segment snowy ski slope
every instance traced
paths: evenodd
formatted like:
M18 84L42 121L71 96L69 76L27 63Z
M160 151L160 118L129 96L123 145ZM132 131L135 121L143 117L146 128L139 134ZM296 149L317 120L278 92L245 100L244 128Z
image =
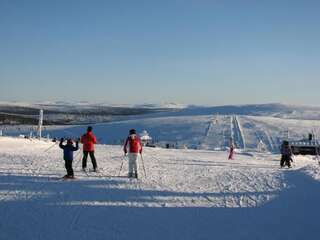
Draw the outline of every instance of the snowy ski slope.
M77 152L74 162L76 180L63 181L57 179L65 174L61 150L50 142L4 137L0 137L0 239L115 239L253 239L316 239L320 232L318 219L320 195L319 190L320 170L314 159L306 157L295 158L295 170L278 170L279 155L246 152L236 155L236 160L226 160L228 152L220 151L169 150L154 148L146 148L144 152L144 160L147 176L145 179L141 166L139 172L140 180L130 180L126 178L127 163L118 177L122 156L121 146L97 145L96 154L101 173L89 173L89 177L80 170L81 151ZM285 226L289 222L290 230Z
M302 106L294 106L279 104L245 105L241 106L219 106L215 107L179 106L174 104L170 104L162 108L168 108L181 109L174 111L168 111L125 117L121 120L104 123L94 124L94 131L101 143L108 144L121 144L126 137L129 129L136 128L140 133L146 130L156 142L157 145L163 147L169 144L178 148L183 148L207 150L224 150L228 148L230 137L233 137L236 145L239 149L258 150L262 144L265 150L274 153L278 153L281 141L289 135L289 138L293 140L299 140L306 137L309 133L313 132L318 137L320 133L320 121L318 117L319 113L319 108ZM67 126L44 126L43 137L48 134L52 137L70 137L77 138L85 132L86 125L78 126L71 125ZM0 129L4 135L15 136L22 134L29 136L31 131L36 134L36 126L20 126L1 126ZM71 109L74 104L62 103L48 103L47 105L59 109L63 112L63 105ZM87 103L79 103L74 106L85 109L94 106ZM157 106L148 104L140 107L145 108L152 108ZM305 119L317 119L315 120L303 120ZM90 117L94 120L94 115Z
M241 149L257 150L259 142L263 142L267 151L275 153L279 152L279 146L288 133L290 139L299 140L306 137L310 132L314 132L317 137L320 133L320 121L316 120L304 120L282 119L272 117L268 117L224 115L204 115L202 116L191 116L153 117L114 122L94 125L94 131L101 143L110 144L117 144L122 143L131 128L135 128L140 132L147 130L159 146L163 146L167 143L173 144L180 148L186 147L191 149L214 150L225 150L228 146L231 135L235 140L237 147ZM87 126L46 126L43 136L50 134L51 137L72 137L77 138L85 132ZM9 127L3 130L4 134L13 135L25 134L29 135L30 131L30 127L26 126L20 126L16 127Z

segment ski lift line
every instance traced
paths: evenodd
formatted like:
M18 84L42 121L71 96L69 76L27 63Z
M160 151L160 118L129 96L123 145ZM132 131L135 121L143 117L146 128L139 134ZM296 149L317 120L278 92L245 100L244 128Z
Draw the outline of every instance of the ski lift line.
M211 120L208 124L208 126L206 130L205 136L208 137L209 137L209 134L212 128L213 128L213 124Z
M269 133L268 131L265 131L267 138L271 148L272 152L274 152L276 150L275 145L272 138Z
M232 139L234 139L234 131L233 127L234 129L233 122L233 116L231 116L230 119L230 130L231 130L230 134Z
M261 146L260 142L264 142L263 143L267 148L270 152L272 152L274 147L271 139L267 131L255 131L255 135L259 142L258 147L259 149Z
M243 149L244 149L246 148L246 144L244 134L239 120L237 116L235 116L235 118L238 130L239 130L241 140L243 145Z
M211 119L208 123L208 125L205 131L204 137L200 143L201 148L209 149L210 143L210 135L212 135L211 132L213 132L214 128L214 126L213 119Z
M234 139L235 142L238 142L239 146L240 145L244 150L246 146L243 132L240 124L237 118L237 116L232 116L230 117L231 133L231 138Z

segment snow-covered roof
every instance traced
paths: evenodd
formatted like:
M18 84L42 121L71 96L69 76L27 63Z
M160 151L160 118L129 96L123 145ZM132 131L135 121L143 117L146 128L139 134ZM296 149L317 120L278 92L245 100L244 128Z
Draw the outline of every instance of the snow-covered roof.
M152 137L148 136L141 136L141 140L152 140Z
M145 130L143 131L142 132L140 135L141 140L145 141L152 140L152 136L151 138L146 130Z

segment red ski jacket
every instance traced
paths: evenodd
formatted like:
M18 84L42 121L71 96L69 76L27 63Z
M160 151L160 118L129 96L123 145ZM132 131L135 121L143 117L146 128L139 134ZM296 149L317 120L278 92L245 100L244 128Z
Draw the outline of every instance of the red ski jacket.
M93 152L94 150L94 144L98 143L97 142L96 137L92 132L89 132L87 133L81 137L81 142L83 145L83 151Z
M129 144L129 152L132 153L142 153L142 145L141 140L139 136L135 134L131 134L133 135L129 135L124 145L124 152L127 153L127 148Z

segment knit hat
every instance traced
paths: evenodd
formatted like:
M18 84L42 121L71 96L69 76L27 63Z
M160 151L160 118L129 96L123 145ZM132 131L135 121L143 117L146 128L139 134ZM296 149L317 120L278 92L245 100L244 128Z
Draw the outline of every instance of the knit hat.
M135 129L131 129L129 132L130 136L132 134L136 134L136 130Z

